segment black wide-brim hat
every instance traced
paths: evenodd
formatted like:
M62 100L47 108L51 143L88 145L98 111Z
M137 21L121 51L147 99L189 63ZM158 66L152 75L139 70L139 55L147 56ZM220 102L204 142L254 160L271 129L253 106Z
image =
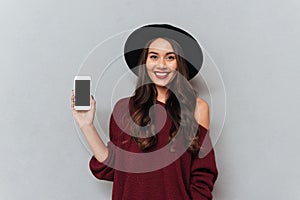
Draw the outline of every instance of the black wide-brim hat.
M125 60L129 68L137 75L137 70L132 70L138 66L138 61L142 52L145 47L146 43L154 38L163 37L169 38L175 40L182 48L184 54L183 58L186 62L188 68L189 74L188 80L191 80L198 73L202 66L203 62L203 53L201 48L195 38L185 31L179 28L169 24L149 24L151 25L146 25L139 28L133 31L128 37L125 43L124 48L124 54Z

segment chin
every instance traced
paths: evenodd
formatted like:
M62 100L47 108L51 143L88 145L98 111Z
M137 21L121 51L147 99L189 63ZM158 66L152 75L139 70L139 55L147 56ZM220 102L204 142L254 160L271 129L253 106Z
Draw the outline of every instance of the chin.
M167 84L159 84L155 83L156 86L161 87L166 87Z
M169 85L171 81L170 81L163 83L155 81L153 83L157 86L161 87L165 87Z

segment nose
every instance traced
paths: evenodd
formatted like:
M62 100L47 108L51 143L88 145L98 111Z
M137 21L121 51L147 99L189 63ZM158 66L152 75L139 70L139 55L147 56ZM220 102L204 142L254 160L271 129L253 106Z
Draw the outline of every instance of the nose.
M162 68L166 68L166 63L164 58L160 58L157 64L158 64L158 66Z

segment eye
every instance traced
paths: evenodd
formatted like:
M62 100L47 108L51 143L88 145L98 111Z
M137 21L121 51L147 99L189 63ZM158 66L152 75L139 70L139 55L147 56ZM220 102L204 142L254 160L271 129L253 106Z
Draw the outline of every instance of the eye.
M159 57L155 55L150 55L150 59L155 60Z
M175 56L171 55L167 57L168 58L166 59L171 61L175 59Z

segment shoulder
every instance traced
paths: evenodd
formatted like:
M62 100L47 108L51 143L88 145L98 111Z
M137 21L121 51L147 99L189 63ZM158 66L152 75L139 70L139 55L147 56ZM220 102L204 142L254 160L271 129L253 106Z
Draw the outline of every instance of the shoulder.
M128 97L123 97L119 99L114 103L114 105L112 111L115 114L119 115L126 112L126 110L130 109L129 108L130 100L132 98Z
M209 106L207 102L204 100L198 97L196 100L196 105L200 111L208 111L209 110Z
M114 107L123 107L127 105L128 106L130 102L131 104L132 98L132 96L126 96L128 97L123 97L119 99L115 102Z
M128 118L129 114L129 103L130 97L125 97L118 99L114 104L110 118L110 125L114 133L119 132L115 130L125 130L125 123L124 119Z
M195 120L202 126L207 129L209 129L209 104L204 100L198 97L196 100L195 116Z

